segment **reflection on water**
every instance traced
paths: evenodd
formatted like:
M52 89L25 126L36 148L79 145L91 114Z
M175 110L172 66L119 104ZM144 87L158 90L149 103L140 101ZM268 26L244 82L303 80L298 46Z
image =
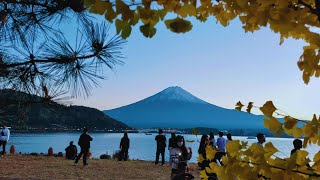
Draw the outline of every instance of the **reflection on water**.
M77 144L80 133L13 133L7 146L7 152L12 144L16 146L16 152L29 153L33 152L42 153L40 152L47 153L49 147L53 147L54 153L62 152L65 153L64 149L68 146L70 141L73 141L76 146ZM148 135L137 133L129 133L130 143L129 155L130 159L153 160L155 159L155 154L156 144L154 139L157 134ZM102 154L106 153L110 154L119 149L119 144L123 134L119 133L91 133L93 140L91 144L91 150L93 157L98 157ZM266 137L266 142L270 141L282 152L275 154L279 157L283 157L290 156L290 152L293 148L292 141L294 140L290 138L270 138ZM195 135L184 134L185 140L196 140L192 143L186 142L187 146L192 148L193 152L193 156L191 162L197 162L197 152L199 144ZM313 158L319 147L314 145L307 148L310 153L309 157ZM254 139L246 139L247 137L234 136L233 140L241 140L248 141L249 145L257 141ZM171 135L166 133L167 143ZM167 149L165 155L167 161L169 157ZM198 136L199 141L202 136ZM81 149L78 145L78 151Z

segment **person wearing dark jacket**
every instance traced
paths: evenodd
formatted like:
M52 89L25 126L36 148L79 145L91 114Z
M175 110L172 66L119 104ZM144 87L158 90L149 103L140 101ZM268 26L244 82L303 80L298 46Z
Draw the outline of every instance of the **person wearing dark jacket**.
M163 135L161 134L163 133L162 129L159 129L159 135L156 136L155 139L157 143L156 158L155 164L157 165L159 161L159 157L161 153L162 159L162 165L163 167L165 162L164 160L164 156L166 144L166 137Z
M77 156L77 148L73 143L73 141L71 141L69 146L65 149L66 153L66 158L71 160L75 160L75 159Z
M130 140L129 140L127 132L125 132L123 137L120 142L120 159L119 159L121 162L122 158L125 162L128 158L128 151L130 143Z
M206 148L209 144L210 146L210 140L208 136L209 135L203 134L205 135L202 135L198 151L199 156L200 155L202 155L203 159L205 159L201 164L199 161L198 163L199 167L203 170L206 168L204 167L208 167L210 162L207 160L205 160L207 159L206 154Z
M81 148L81 151L77 157L75 161L75 164L73 165L78 165L78 162L82 155L83 155L83 165L88 165L86 161L87 157L90 147L90 141L92 141L93 140L91 136L88 135L88 129L86 128L84 128L82 133L79 139L78 144Z

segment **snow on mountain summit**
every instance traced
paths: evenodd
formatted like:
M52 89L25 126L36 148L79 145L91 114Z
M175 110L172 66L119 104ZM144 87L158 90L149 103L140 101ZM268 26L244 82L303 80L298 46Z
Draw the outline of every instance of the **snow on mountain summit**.
M151 102L160 101L168 101L172 100L185 102L196 103L208 103L198 98L185 90L178 86L171 86L173 87L169 87L158 93L144 100L147 101Z

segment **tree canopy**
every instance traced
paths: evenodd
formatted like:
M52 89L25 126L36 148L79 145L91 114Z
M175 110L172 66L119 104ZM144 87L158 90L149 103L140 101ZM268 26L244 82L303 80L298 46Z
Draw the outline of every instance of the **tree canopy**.
M118 64L122 64L122 57L121 49L126 41L117 35L111 36L108 32L109 26L105 23L93 23L94 19L90 15L81 1L75 0L0 0L0 82L1 88L10 88L32 94L36 94L46 98L51 99L64 93L71 92L72 96L88 95L93 86L98 85L98 79L104 79L103 71L104 67L111 69ZM70 29L74 32L75 42L69 42L68 39L59 28L60 23L76 23L78 26L76 30Z
M303 47L303 54L298 59L297 65L302 72L303 81L308 84L311 77L320 77L320 68L319 64L320 56L320 36L319 32L320 22L320 1L316 0L214 0L138 0L127 1L117 0L113 1L91 0L84 0L84 4L88 8L90 12L102 15L110 22L115 23L117 31L124 38L130 36L132 27L138 24L141 32L144 36L150 38L154 36L157 32L156 25L162 20L168 29L176 33L184 33L192 30L192 24L189 17L192 17L201 22L205 22L209 17L213 17L224 26L228 26L231 20L238 18L242 23L242 28L247 32L253 32L265 27L280 35L280 46L286 38L302 39L308 44ZM168 16L168 14L176 15L176 17Z

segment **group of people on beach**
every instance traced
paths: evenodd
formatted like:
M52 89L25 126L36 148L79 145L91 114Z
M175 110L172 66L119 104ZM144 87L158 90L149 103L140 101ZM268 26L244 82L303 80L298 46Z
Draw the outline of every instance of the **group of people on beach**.
M175 136L177 135L175 133L171 133L171 138L169 139L168 150L170 154L170 158L169 161L171 169L171 178L172 180L189 179L194 179L194 177L188 171L188 166L187 162L191 159L192 155L192 150L190 147L186 147L184 137L180 135ZM156 144L157 144L156 151L156 156L155 165L159 164L159 159L160 153L162 157L161 166L164 166L165 162L166 137L163 134L163 130L159 128L158 134L155 138Z
M182 179L184 180L189 179L193 179L193 175L188 172L188 160L190 160L192 156L192 149L186 146L184 137L180 135L176 135L175 133L171 133L171 137L169 140L168 149L170 157L169 161L171 169L171 180L177 180ZM203 156L204 159L206 159L206 147L211 146L218 150L215 157L215 162L222 166L221 158L226 155L226 144L230 141L232 141L232 137L231 134L227 134L227 139L224 138L224 133L220 131L218 133L219 138L215 139L213 131L208 135L204 134L201 138L198 150L198 154ZM75 160L74 165L77 166L79 161L82 156L83 158L83 165L86 166L88 165L87 160L88 153L90 148L90 143L93 139L88 133L88 129L84 128L82 133L78 141L78 145L80 146L81 150L79 154L77 148L73 143L73 141L71 141L69 146L65 149L66 153L66 158L69 159ZM155 164L158 165L159 163L160 154L162 157L161 162L161 166L165 166L165 151L167 146L166 142L166 138L163 134L163 130L159 128L158 134L155 138L156 144L156 155ZM119 161L124 160L124 161L128 160L128 152L130 145L130 140L126 131L121 139L119 147L120 149L119 158L118 156ZM10 136L10 130L5 125L0 131L0 144L3 148L1 154L1 158L6 153L5 148ZM294 148L291 152L291 155L302 148L302 141L299 139L295 139L293 142ZM256 137L257 139L257 144L262 147L263 147L266 140L264 134L258 133ZM210 162L204 161L203 163L199 164L199 168L203 169L208 166Z
M192 156L192 149L186 146L184 137L180 135L176 135L175 133L171 133L171 137L169 140L168 149L170 156L169 161L171 169L171 180L179 180L181 179L186 180L195 178L188 171L188 160L190 160ZM222 157L226 155L226 144L230 141L232 141L232 137L231 134L227 134L227 139L223 137L224 133L219 130L217 139L215 139L213 131L208 135L204 134L201 138L198 150L198 154L203 156L204 159L206 159L206 147L211 146L219 151L215 155L214 163L215 162L219 165L223 165L221 159ZM79 160L83 155L83 165L88 166L87 157L90 147L90 143L93 139L88 133L88 129L84 128L83 132L80 137L78 143L81 149L80 153L77 155L77 148L71 140L70 145L64 150L66 150L66 158L70 159L75 160L74 166L78 165ZM161 154L161 166L165 166L165 153L167 145L165 136L162 129L159 129L158 134L155 138L156 144L156 154L155 165L158 165L160 156ZM119 161L124 160L124 161L128 160L128 152L130 144L130 140L126 131L120 141L119 149L120 147L120 152L118 157ZM302 141L299 139L295 139L293 142L294 148L291 152L291 155L302 148ZM263 147L266 140L264 134L258 133L256 137L258 142L256 142L259 146ZM210 161L205 161L198 164L200 169L204 169L209 165ZM6 130L2 130L5 135L10 134L10 131ZM2 140L3 138L1 138L1 143L3 146ZM6 138L9 139L9 136ZM5 142L4 145L5 148Z

